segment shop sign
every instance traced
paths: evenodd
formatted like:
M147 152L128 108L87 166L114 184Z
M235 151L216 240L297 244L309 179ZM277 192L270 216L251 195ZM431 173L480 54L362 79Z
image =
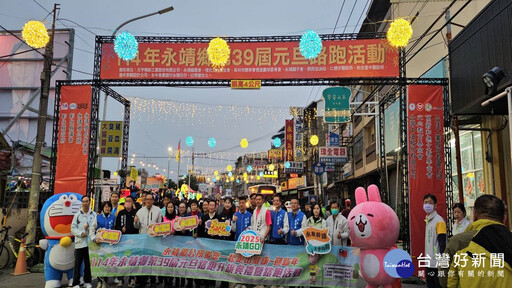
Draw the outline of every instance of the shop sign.
M331 147L321 146L323 147L319 147L319 159L321 162L328 163L345 163L348 161L347 156L347 151L346 147Z
M285 173L300 173L300 174L304 173L304 164L303 162L299 162L291 161L293 162L288 162L290 163L290 167L288 168L285 167Z
M283 149L272 149L268 150L268 159L270 160L274 159L282 161L283 159ZM262 165L266 165L267 164L265 160L265 163Z
M323 96L325 104L325 111L324 122L329 123L346 123L351 121L350 100L351 93L351 89L346 87L332 87L324 90L323 92Z

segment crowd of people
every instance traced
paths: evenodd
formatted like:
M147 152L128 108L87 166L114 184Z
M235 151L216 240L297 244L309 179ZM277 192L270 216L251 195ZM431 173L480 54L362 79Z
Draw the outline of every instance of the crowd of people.
M100 242L96 237L96 230L102 228L119 230L124 234L146 234L150 224L173 221L178 217L198 216L199 226L191 231L170 231L172 235L210 238L228 241L235 241L243 231L249 227L259 235L262 242L278 245L304 245L303 230L308 227L327 229L332 245L350 246L349 231L347 217L350 212L351 201L346 199L343 211L337 201L332 201L325 207L316 202L308 203L301 209L298 198L291 198L289 208L285 207L280 194L274 194L269 197L261 194L252 194L248 197L244 196L239 197L237 203L230 197L220 199L180 200L170 193L159 194L147 191L138 191L138 193L127 196L120 202L119 194L115 192L111 193L110 201L103 202L98 214L91 210L89 196L82 197L82 208L75 216L72 223L72 232L75 236L75 275L72 287L79 287L80 267L83 263L85 287L91 287L91 275L88 251L88 241ZM490 230L496 234L488 237L500 237L511 240L498 251L504 251L506 258L511 256L512 235L502 230L505 216L503 202L495 196L483 195L475 202L473 224L467 219L464 205L456 203L453 207L455 221L453 229L454 238L448 239L445 220L437 213L437 199L432 193L424 196L424 210L426 214L426 222L425 256L434 259L442 252L447 253L452 257L459 250L469 245L481 229L490 225L500 225L498 230ZM159 283L174 287L215 287L215 281L211 280L190 279L174 277L131 276L127 279L129 287L142 287ZM440 277L437 261L431 261L426 270L427 287L446 287L446 278ZM231 231L229 236L211 236L206 226L207 221L214 219L224 222L228 219L231 223ZM98 287L103 288L107 287L108 278L99 278ZM123 287L124 281L123 277L113 278L118 287ZM228 287L228 282L220 282L220 288ZM448 278L448 283L456 280Z
M84 277L85 287L91 287L91 276L87 245L89 241L100 242L96 237L96 231L101 228L119 230L124 234L146 234L149 226L153 224L172 221L179 217L197 216L199 220L199 226L191 231L170 231L172 235L210 238L228 241L235 241L243 231L250 227L259 235L262 242L280 245L304 245L304 239L302 231L307 227L326 228L332 240L332 245L346 245L349 237L348 220L339 212L339 204L333 200L328 207L322 207L318 202L308 203L301 210L298 198L291 198L289 210L284 205L283 199L277 194L266 199L263 194L252 194L248 197L244 196L239 197L237 203L230 197L223 197L219 199L201 199L200 201L184 199L180 200L172 193L165 193L169 190L161 190L162 193L147 191L138 191L121 199L117 192L112 191L110 201L102 202L97 215L90 207L90 197L85 195L82 199L82 209L75 215L72 225L72 232L75 236L76 260L75 267L85 266ZM159 277L130 276L127 280L128 287L141 287L163 282L165 286L182 287L214 287L216 281L170 277ZM215 219L224 222L228 219L231 223L231 232L229 236L213 236L207 233L206 221ZM98 278L98 287L103 288L107 287L108 278ZM112 279L119 287L123 287L125 278L120 277ZM80 269L75 269L75 274L73 287L77 287ZM221 282L219 287L228 287L228 282ZM350 209L350 202L346 202L347 206L345 210Z

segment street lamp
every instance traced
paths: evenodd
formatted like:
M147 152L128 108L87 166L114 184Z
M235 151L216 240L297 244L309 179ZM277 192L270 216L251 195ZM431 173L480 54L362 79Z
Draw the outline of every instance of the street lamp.
M158 14L161 15L174 10L173 6L170 6L170 7L148 14L133 18L129 20L124 22L115 29L112 35L113 38L119 29L120 29L127 24L132 22ZM107 103L108 96L109 95L105 94L104 104L103 111L103 116L102 121L106 121ZM98 165L101 172L102 163L102 159L100 156Z
M168 162L167 175L167 179L169 179L170 174L169 170L170 172L170 164L172 152L172 147L168 147Z

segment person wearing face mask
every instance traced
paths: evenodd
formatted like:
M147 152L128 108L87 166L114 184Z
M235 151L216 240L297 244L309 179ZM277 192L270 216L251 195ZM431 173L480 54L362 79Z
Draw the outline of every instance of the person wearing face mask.
M347 219L342 215L340 214L339 209L339 205L337 201L331 201L330 206L331 215L326 219L326 224L328 231L328 233L331 239L331 245L346 246L347 244L347 240L349 237L349 227Z
M443 218L436 212L437 202L436 196L432 194L425 194L423 202L423 208L426 214L425 248L425 252L423 256L430 260L426 261L426 273L427 287L441 287L439 282L436 255L444 252L446 245L446 224Z

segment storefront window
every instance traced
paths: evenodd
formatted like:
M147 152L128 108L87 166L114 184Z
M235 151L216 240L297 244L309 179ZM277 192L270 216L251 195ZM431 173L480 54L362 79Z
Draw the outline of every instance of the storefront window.
M479 196L485 193L485 189L483 169L483 158L481 138L481 133L477 131L472 131L460 135L461 160L463 183L462 192L464 196L464 204L466 208L468 216L471 219L475 199ZM451 144L452 162L452 178L454 203L459 202L459 189L457 181L456 156L455 149L455 144L453 140Z

